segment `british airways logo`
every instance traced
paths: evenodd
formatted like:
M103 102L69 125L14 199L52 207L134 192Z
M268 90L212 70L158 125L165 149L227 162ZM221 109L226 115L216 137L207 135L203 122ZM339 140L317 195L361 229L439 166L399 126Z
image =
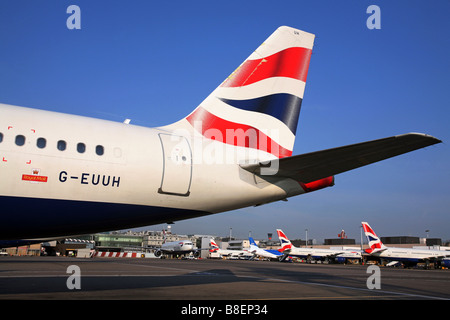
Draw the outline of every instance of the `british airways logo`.
M70 180L78 181L82 184L89 185L97 185L106 187L108 186L115 187L119 187L120 183L120 177L112 176L108 175L104 175L89 173L82 173L79 175L70 175L65 171L61 171L59 175L59 181L64 183Z

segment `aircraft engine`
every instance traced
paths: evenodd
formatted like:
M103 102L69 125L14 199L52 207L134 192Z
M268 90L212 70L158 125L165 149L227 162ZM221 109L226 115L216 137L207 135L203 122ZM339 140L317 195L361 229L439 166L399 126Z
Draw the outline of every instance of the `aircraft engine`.
M159 258L160 256L161 258L162 252L162 251L158 249L158 251L157 249L154 253L155 257Z

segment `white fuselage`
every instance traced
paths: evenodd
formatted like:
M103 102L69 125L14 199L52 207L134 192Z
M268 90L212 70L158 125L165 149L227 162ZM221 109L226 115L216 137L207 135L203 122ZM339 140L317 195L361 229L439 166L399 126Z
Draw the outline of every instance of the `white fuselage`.
M301 248L295 247L290 250L289 255L292 256L302 257L305 258L310 257L318 259L330 257L334 257L345 252L343 251L345 250L322 249L318 248L317 249L311 248Z
M176 252L189 252L194 250L194 246L192 242L187 240L182 240L184 241L176 241L162 244L161 249L164 252L169 252L167 253Z
M258 256L271 259L275 259L280 257L281 255L281 253L277 255L266 250L259 248L260 247L251 246L249 252L257 256Z
M172 132L162 129L153 129L96 119L0 104L0 195L4 220L0 233L3 239L64 235L113 230L141 225L147 225L167 222L281 200L304 192L300 185L290 178L262 179L241 168L237 162L226 161L227 152L212 160L215 149L210 146L216 142L191 135L186 131ZM20 223L22 231L16 234L8 231ZM91 225L80 227L80 220L91 221ZM40 233L34 233L38 226L47 229ZM239 147L225 145L226 148L239 149ZM206 162L204 156L206 149L209 157Z
M390 247L385 250L377 252L372 253L373 256L388 260L403 261L408 261L415 262L429 260L437 259L441 259L446 256L450 256L450 251L438 250L417 249L411 248L400 248Z

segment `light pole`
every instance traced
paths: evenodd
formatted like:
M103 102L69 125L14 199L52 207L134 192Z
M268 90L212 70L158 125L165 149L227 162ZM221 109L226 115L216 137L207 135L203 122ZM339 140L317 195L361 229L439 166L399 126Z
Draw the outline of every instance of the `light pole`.
M361 224L360 229L360 234L361 248L361 252L363 249L363 227Z
M306 234L306 238L305 247L309 246L308 245L308 229L305 229Z

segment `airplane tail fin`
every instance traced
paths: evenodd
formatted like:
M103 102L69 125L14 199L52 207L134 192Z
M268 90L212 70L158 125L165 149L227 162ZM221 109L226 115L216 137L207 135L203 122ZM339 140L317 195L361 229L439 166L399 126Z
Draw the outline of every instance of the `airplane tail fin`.
M294 247L291 242L281 229L277 229L277 233L281 243L281 248L277 251L283 252L290 249L294 248Z
M213 239L211 239L210 242L210 248L209 252L215 252L219 250L219 246L217 245Z
M263 43L233 72L186 118L172 125L175 130L177 126L190 127L197 134L201 134L204 138L221 142L229 145L246 149L255 149L258 155L265 155L268 159L288 157L292 155L298 121L315 35L289 27L281 26Z
M368 254L384 250L387 248L382 242L379 237L375 234L374 230L371 228L367 222L362 222L362 225L369 244L369 248L365 250Z
M249 237L250 246L250 250L252 251L258 249L258 246L252 237Z

